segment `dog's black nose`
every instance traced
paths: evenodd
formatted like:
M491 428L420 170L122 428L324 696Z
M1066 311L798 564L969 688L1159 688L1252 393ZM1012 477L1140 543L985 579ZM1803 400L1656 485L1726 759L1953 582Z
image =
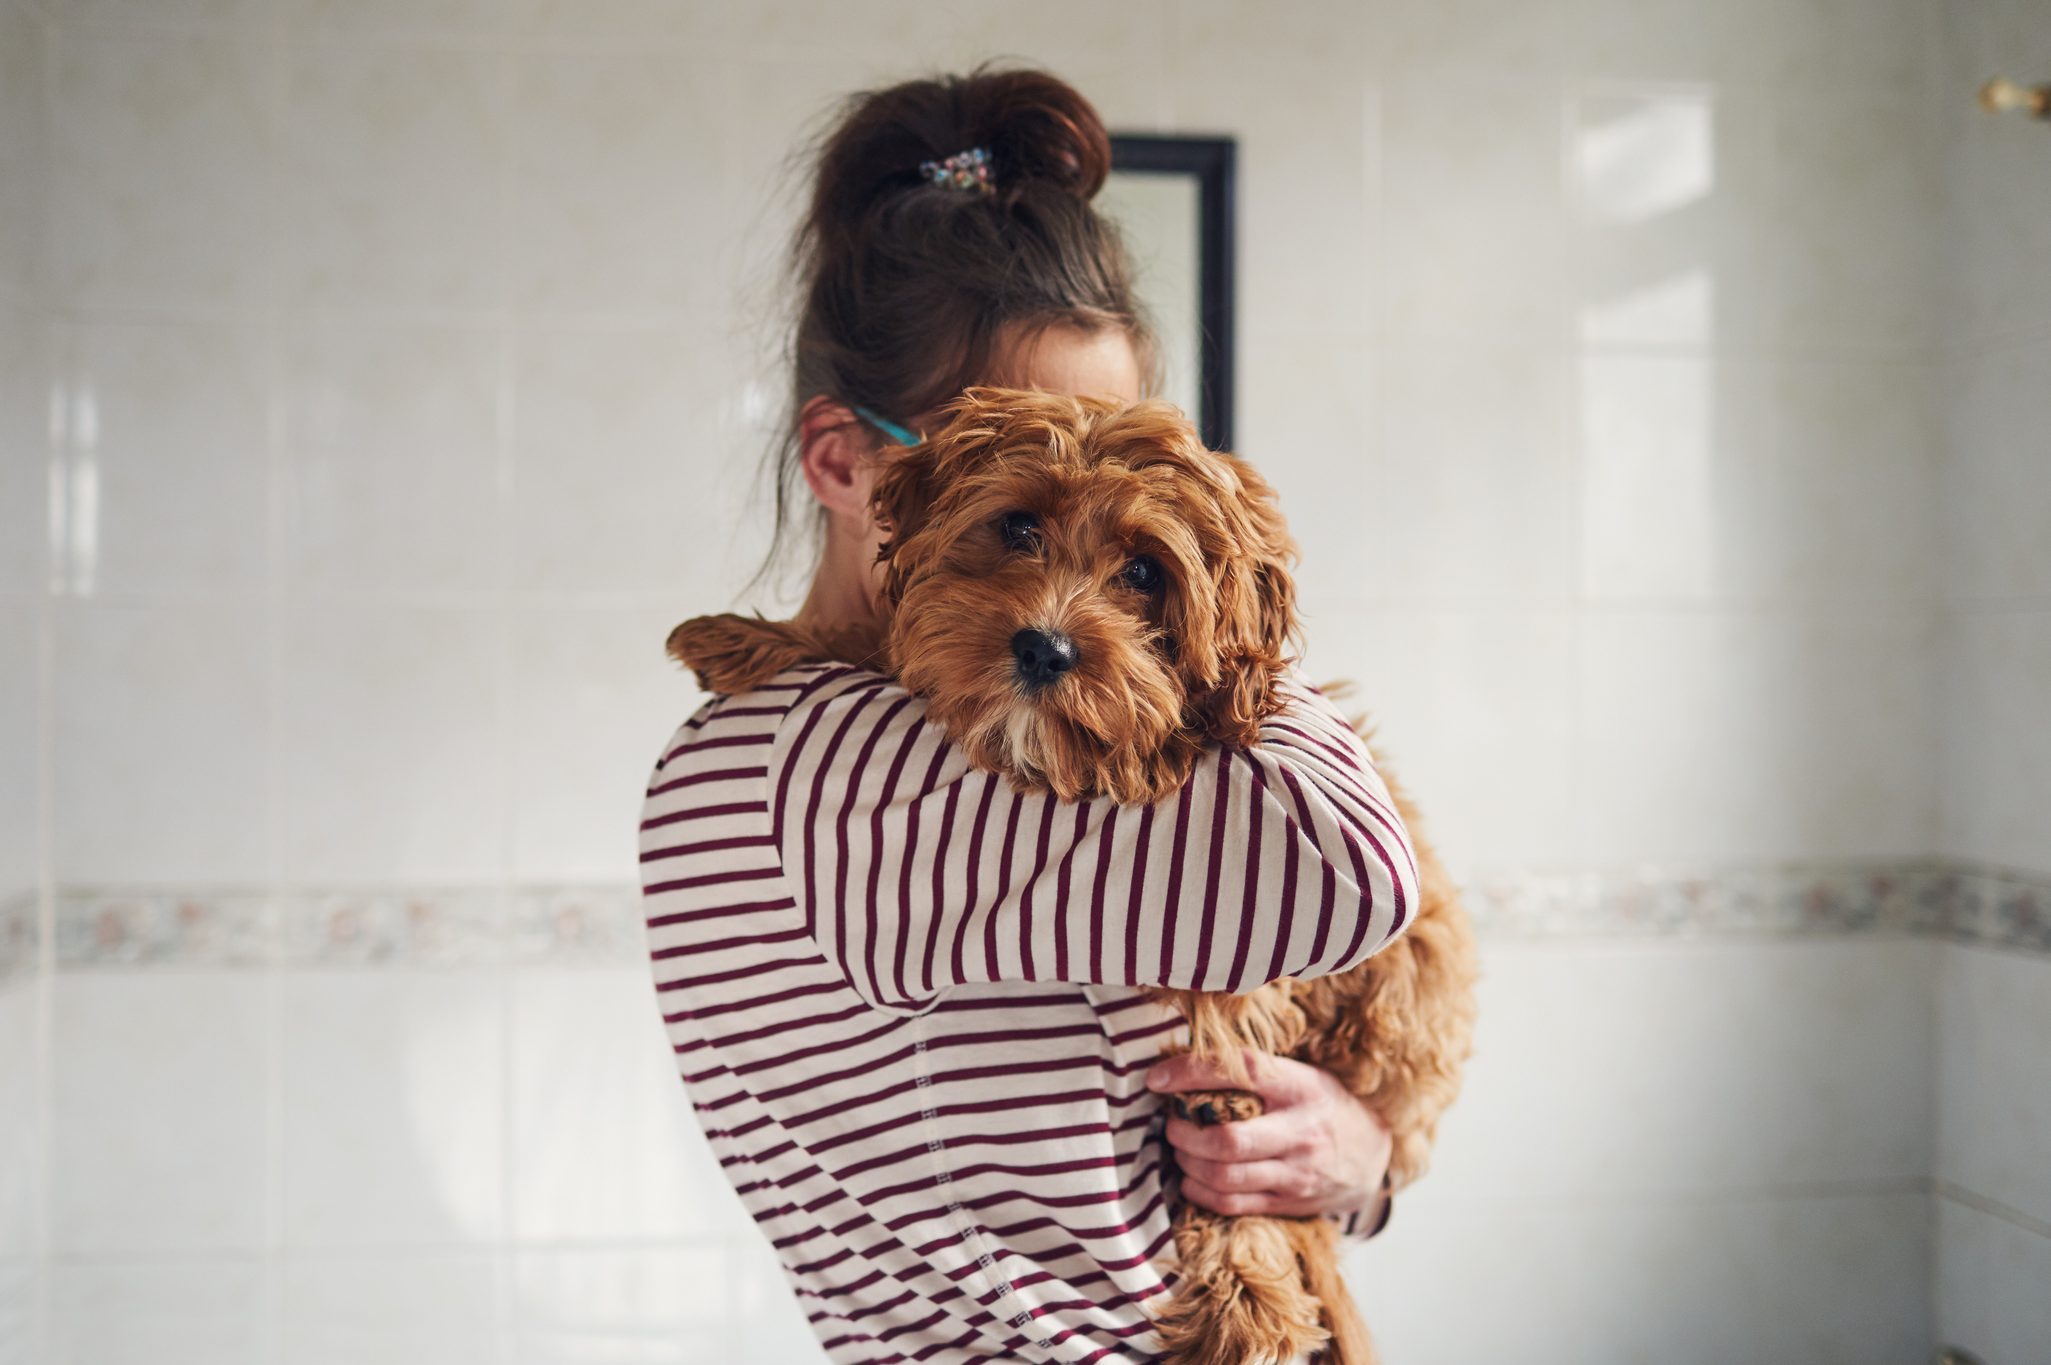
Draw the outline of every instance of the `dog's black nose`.
M1072 639L1063 633L1028 628L1017 632L1012 638L1011 645L1016 662L1016 673L1028 688L1036 689L1052 683L1078 663L1078 651Z

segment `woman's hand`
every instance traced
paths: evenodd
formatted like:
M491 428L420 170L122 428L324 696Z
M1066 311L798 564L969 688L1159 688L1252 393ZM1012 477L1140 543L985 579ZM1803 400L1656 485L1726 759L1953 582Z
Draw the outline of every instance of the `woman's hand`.
M1266 1110L1253 1119L1204 1127L1170 1114L1165 1133L1183 1173L1182 1192L1190 1202L1219 1213L1291 1215L1344 1214L1371 1207L1376 1201L1393 1151L1390 1133L1377 1116L1328 1073L1313 1065L1248 1051L1253 1086ZM1216 1068L1185 1054L1158 1062L1146 1075L1147 1087L1161 1094L1239 1088Z

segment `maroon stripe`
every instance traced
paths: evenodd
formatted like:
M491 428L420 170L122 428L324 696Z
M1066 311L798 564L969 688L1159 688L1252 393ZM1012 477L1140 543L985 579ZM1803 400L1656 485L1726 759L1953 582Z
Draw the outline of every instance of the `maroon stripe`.
M763 733L694 740L677 747L664 756L662 761L664 766L686 753L723 749L764 746L772 742L772 733Z
M1258 763L1249 763L1247 856L1244 868L1245 889L1240 912L1239 931L1225 989L1236 994L1240 991L1251 946L1252 932L1259 908L1258 891L1262 857L1262 822L1267 798ZM1291 908L1285 894L1278 906L1282 924L1275 929L1278 942L1286 941Z
M802 927L785 931L682 945L653 951L651 959L657 961L718 951L724 951L737 947L790 941L807 937Z
M1156 806L1150 803L1142 811L1132 869L1125 925L1125 969L1122 977L1126 984L1141 985L1141 975L1138 963L1138 941L1142 910L1142 894L1147 871L1150 836Z
M1233 749L1223 748L1218 751L1215 795L1211 813L1205 891L1201 903L1197 955L1191 978L1191 986L1201 990L1208 984L1211 947L1219 908L1219 890L1224 852L1224 843L1232 778L1231 769Z
M891 720L911 700L908 694L891 704L880 718L869 725L865 739L848 766L848 775L835 823L837 856L833 898L834 930L833 945L843 970L851 983L858 983L857 964L851 959L851 946L847 931L849 866L852 860L849 827L853 808L874 751ZM873 693L858 703L848 722L875 697ZM873 857L880 862L882 851L880 846L873 850Z
M923 962L923 989L930 996L935 988L935 962L944 914L944 908L948 903L945 897L945 876L949 843L952 833L958 800L963 783L957 782L949 785L939 835L932 854L932 897Z
M766 768L762 767L720 769L686 775L650 788L646 794L651 797L694 786L724 781L748 780L766 777Z
M644 820L640 827L643 831L667 826L672 824L731 815L759 813L765 809L765 803L758 801L732 803L716 806L692 808Z
M999 881L990 909L984 921L986 975L981 979L992 982L1003 981L1006 976L999 962L1000 951L998 930L1012 885L1013 859L1017 844L1024 793L1014 788L1011 793L1011 805L1006 817L999 862Z
M769 901L745 902L659 916L646 919L649 929L716 918L721 918L796 908L794 903L789 897ZM657 886L644 889L644 894L651 897L663 889Z
M966 893L961 900L953 952L950 984L958 984L968 980L965 965L966 940L978 898L982 844L990 805L998 783L987 775L981 775L982 796L972 828L968 854ZM936 900L935 911L949 902Z
M647 863L680 856L687 856L745 848L766 847L773 845L771 839L765 835L732 836L732 837L676 846L644 852L640 856L640 862Z
M876 959L877 942L880 936L878 893L886 846L884 835L884 812L890 808L909 752L924 724L917 720L909 727L886 774L884 784L871 815L870 838L870 865L867 886L864 949L863 957L872 999L882 999ZM878 723L861 760L864 764L875 744L901 709L913 700L908 694L892 706ZM853 795L854 781L850 780L850 801ZM848 817L843 810L843 829Z
M1178 914L1190 811L1193 802L1191 790L1186 788L1175 795L1176 813L1175 827L1169 862L1169 880L1163 902L1163 922L1157 960L1153 974L1141 979L1144 984L1173 985L1176 979L1173 974L1176 923Z
M704 874L697 876L646 884L643 895L655 895L673 891L774 879L781 876L780 868L772 867Z

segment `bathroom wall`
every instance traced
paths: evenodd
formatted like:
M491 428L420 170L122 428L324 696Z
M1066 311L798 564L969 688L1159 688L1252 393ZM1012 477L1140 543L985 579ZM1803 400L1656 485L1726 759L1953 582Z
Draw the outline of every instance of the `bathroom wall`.
M39 1196L45 1109L42 1018L47 984L41 959L41 772L38 716L44 611L41 555L41 377L34 362L42 331L36 206L47 188L40 92L45 24L12 0L0 0L0 662L0 900L0 1360L26 1360L33 1344L41 1285Z
M2048 905L2044 803L2043 573L2024 499L2041 473L2043 333L2044 185L2020 122L1995 130L1967 102L2023 10L1902 0L1377 0L1267 7L1224 3L779 5L0 0L0 347L0 630L0 865L20 927L0 1015L0 1152L1 1362L654 1362L814 1358L768 1256L705 1152L666 1054L638 941L631 833L646 769L697 696L660 653L679 616L733 600L766 534L751 478L778 404L771 271L798 184L775 167L834 93L1000 52L1046 62L1095 98L1114 127L1241 138L1240 448L1276 477L1303 543L1313 673L1351 676L1485 925L1481 1047L1433 1173L1350 1269L1393 1360L1917 1362L1942 1332L2007 1365L2041 1356L2012 1294L2051 1217L2015 1125L2046 959L2025 915ZM2039 197L1981 216L1958 177L1993 195Z
M1944 435L1940 691L1943 853L1965 865L2051 872L2051 199L2051 129L2018 118L1992 119L1957 101L1945 109L1942 336ZM1941 1335L1993 1363L2051 1359L2051 1056L2051 955L2017 952L1996 943L1943 949L1935 1179L1936 1320ZM1942 49L1951 84L1963 90L1996 73L2041 81L2051 68L2051 8L2018 0L1946 5Z

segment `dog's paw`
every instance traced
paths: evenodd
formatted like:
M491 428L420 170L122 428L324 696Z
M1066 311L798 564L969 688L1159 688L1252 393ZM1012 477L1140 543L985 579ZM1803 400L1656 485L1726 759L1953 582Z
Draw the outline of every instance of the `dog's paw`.
M1240 1121L1258 1116L1265 1111L1260 1096L1252 1092L1237 1090L1186 1091L1173 1097L1174 1108L1178 1116L1204 1127Z

